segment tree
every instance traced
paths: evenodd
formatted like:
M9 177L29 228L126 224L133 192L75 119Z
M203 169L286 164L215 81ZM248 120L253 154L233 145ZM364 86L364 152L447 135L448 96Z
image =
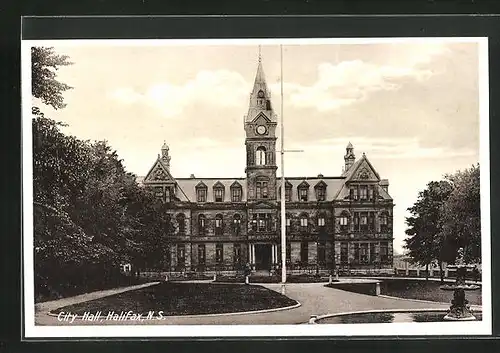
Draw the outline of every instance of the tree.
M447 181L432 181L427 184L427 188L423 191L419 193L418 199L413 206L408 209L412 216L406 218L408 229L404 232L409 236L405 240L405 248L409 250L409 255L415 263L426 266L427 274L428 279L429 270L429 265L435 262L439 263L441 278L443 280L442 271L443 253L442 251L443 245L441 233L442 227L440 220L443 205L450 195L452 191L452 185Z
M461 247L465 249L464 258L466 262L472 262L481 261L481 230L480 207L480 167L478 163L477 165L463 171L459 171L454 174L446 175L446 179L453 186L453 190L449 197L443 205L442 212L441 224L443 231L442 235L449 248L448 253L449 261L455 261L457 250Z
M32 87L32 93L33 97L40 99L43 104L49 105L56 109L60 109L66 106L62 93L71 88L69 85L60 82L56 80L56 72L60 66L72 65L67 55L58 55L55 53L53 48L39 47L31 47L32 73L31 81ZM40 110L36 107L32 107L35 114Z

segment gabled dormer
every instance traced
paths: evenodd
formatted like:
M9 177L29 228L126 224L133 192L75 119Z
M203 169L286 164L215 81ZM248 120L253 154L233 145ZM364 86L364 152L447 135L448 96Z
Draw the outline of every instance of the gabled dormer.
M304 179L297 187L298 197L299 201L300 201L304 202L309 201L309 189L310 185Z
M225 192L225 186L219 181L217 181L213 186L213 192L214 202L224 202Z
M208 188L206 184L201 181L195 186L196 196L196 202L207 202L207 198Z
M314 187L317 201L326 201L326 197L327 185L323 180L320 180Z

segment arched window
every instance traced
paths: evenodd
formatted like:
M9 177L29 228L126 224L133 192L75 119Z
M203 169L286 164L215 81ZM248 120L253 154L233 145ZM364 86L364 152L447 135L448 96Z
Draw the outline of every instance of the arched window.
M221 214L217 214L215 217L215 234L218 235L222 235L223 231L223 217Z
M183 213L179 213L176 217L177 222L178 224L178 228L179 234L184 234L185 232L185 216Z
M204 234L206 229L206 218L204 214L200 214L198 217L198 225L200 234Z
M261 146L257 148L256 153L256 165L266 165L266 148Z
M241 217L239 214L235 214L233 217L233 225L234 233L237 235L239 235L241 227Z

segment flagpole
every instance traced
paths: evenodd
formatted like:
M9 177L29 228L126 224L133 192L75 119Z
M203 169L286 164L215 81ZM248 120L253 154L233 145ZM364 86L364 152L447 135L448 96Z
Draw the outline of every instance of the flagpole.
M282 273L282 286L281 290L283 295L285 294L286 272L286 228L285 199L285 185L284 162L284 129L283 106L283 47L284 46L280 45L280 50L281 84L281 113L280 111L281 119L281 184L281 251Z

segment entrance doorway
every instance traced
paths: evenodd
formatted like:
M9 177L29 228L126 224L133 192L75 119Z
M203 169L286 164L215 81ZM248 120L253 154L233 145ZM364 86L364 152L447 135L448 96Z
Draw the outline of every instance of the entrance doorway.
M271 244L255 244L255 269L258 270L270 270L271 268L272 254Z

